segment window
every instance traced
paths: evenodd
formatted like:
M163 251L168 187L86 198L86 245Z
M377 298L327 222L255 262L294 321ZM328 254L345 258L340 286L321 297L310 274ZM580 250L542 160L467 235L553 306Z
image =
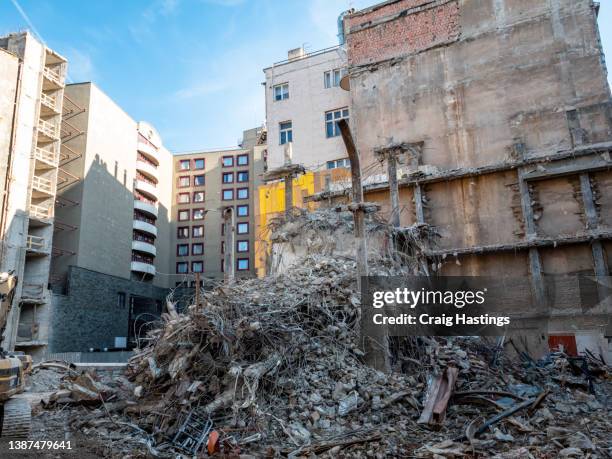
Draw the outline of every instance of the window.
M192 264L192 272L195 273L202 273L203 271L203 262L201 261L193 261Z
M346 119L348 122L349 116L349 112L348 108L343 108L339 109L327 112L326 111L325 115L326 137L329 138L341 135L337 122L341 119Z
M237 223L237 234L248 234L249 230L249 226L248 222Z
M194 169L199 170L203 170L205 167L205 159L201 158L194 160Z
M225 242L223 241L221 241L221 253L224 254L225 252Z
M282 145L292 141L292 121L288 121L286 122L279 123L279 127L280 135L279 141L280 145Z
M200 225L198 226L193 226L192 229L192 237L195 238L204 237L204 227Z
M232 156L224 156L222 159L222 163L223 167L232 167L234 164L234 157Z
M176 273L181 274L186 274L188 271L188 262L177 262L176 265Z
M338 87L343 76L347 75L347 69L335 69L330 71L324 72L324 88Z
M180 204L185 204L190 202L190 197L189 193L179 193L178 195L177 202Z
M226 189L222 191L222 199L225 200L233 200L234 198L234 190L232 189Z
M194 186L204 186L205 184L205 176L203 175L195 175L194 178Z
M241 258L237 259L237 270L240 271L244 271L249 270L249 259L247 258Z
M192 216L193 220L200 220L204 219L206 213L205 209L201 208L199 209L193 209L193 214Z
M189 227L178 227L177 230L177 238L180 239L189 238Z
M274 86L273 88L274 94L274 99L275 101L279 101L284 100L289 98L289 84L287 83L282 83L284 84L279 84Z
M178 213L178 220L181 221L185 221L189 220L189 210L179 210Z
M237 158L237 165L240 166L244 166L249 164L249 159L248 154L244 154L242 155L238 155Z
M239 171L241 172L237 172L237 182L248 182L249 178L249 174L248 171Z
M241 252L241 253L250 251L249 250L249 241L247 240L243 240L245 241L237 241L237 252Z
M193 243L191 249L191 254L194 255L202 255L203 253L203 243Z
M126 294L123 292L118 292L117 295L117 306L120 308L125 308L126 302Z
M200 202L204 202L205 198L204 192L202 191L198 191L193 193L193 202L196 203Z
M249 206L247 205L238 205L237 208L237 216L240 217L245 217L249 215Z
M221 235L223 236L225 233L225 225L223 222L221 225Z
M189 254L189 244L178 244L177 247L177 256L188 256Z
M221 264L220 271L223 272L224 272L224 264L225 264L223 259L221 259L221 261L220 266Z
M186 171L190 170L190 160L180 160L179 163L179 170Z
M345 159L340 159L327 162L327 169L344 168L350 168L350 160L347 158L343 158Z
M189 187L190 185L190 177L188 176L182 176L178 178L178 187L182 188L185 187Z
M249 189L247 188L240 188L238 189L237 190L237 199L248 199L249 195Z
M228 183L233 183L234 179L234 175L233 172L227 172L222 174L222 182L227 184Z

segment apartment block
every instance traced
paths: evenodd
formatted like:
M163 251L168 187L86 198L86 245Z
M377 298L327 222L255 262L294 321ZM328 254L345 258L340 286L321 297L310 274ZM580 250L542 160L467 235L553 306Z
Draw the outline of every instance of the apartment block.
M64 180L58 186L56 206L56 230L53 242L54 253L50 282L54 290L49 352L86 351L90 349L119 349L133 347L146 330L141 327L161 313L169 281L168 276L158 275L168 271L170 235L169 209L172 156L164 147L160 136L149 123L135 121L94 83L67 84L65 92L61 150L60 175Z
M307 54L302 47L288 51L288 59L264 69L265 79L266 118L268 133L268 168L274 169L284 165L289 155L293 164L301 164L310 170L329 169L348 166L347 156L336 123L339 119L350 118L350 94L340 88L340 81L347 71L347 58L345 46L337 46Z
M203 279L222 279L224 275L225 231L234 231L234 266L236 277L249 277L255 273L254 257L256 236L254 198L259 182L263 160L262 149L257 149L258 155L254 154L256 144L263 131L259 128L244 132L242 147L235 149L174 154L174 173L172 214L173 226L173 238L172 249L174 253L173 271L176 275L175 282L177 286L193 285L194 274L199 273ZM234 227L225 226L223 212L227 208L232 208L234 215Z
M66 59L44 45L28 32L7 35L0 38L0 169L4 190L0 217L1 255L1 270L14 272L19 279L2 347L23 350L35 356L43 354L48 343L49 335L50 294L47 284L52 253L51 246L54 224L54 204L57 184L64 84L67 65Z

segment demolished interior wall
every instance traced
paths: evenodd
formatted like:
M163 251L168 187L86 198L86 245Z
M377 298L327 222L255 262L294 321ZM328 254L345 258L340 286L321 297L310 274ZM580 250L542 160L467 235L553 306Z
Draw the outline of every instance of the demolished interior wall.
M587 273L602 277L610 275L606 250L610 234L610 149L612 145L612 106L597 26L595 5L589 0L477 0L442 0L432 1L398 0L357 12L345 18L352 104L351 125L362 160L362 170L384 172L387 166L378 163L374 151L397 144L420 145L416 169L401 177L400 205L403 225L416 223L419 206L425 222L438 228L442 237L430 254L448 257L441 273L482 275L494 272L507 276L531 275L534 297L543 292L543 275ZM388 202L388 186L384 183L366 187L366 200ZM578 330L595 326L588 318L584 324L557 324L549 332ZM596 333L610 335L600 320Z

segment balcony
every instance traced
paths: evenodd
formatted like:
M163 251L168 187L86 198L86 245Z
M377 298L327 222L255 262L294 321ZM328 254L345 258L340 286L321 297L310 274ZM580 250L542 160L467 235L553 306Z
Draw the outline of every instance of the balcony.
M150 255L155 256L156 254L156 247L152 244L143 241L133 240L132 245L132 250L133 250L150 254Z
M45 66L43 70L43 89L45 90L56 89L60 89L64 87L64 79L60 72L54 69Z
M53 196L55 191L51 180L44 177L34 175L32 181L32 197L37 198L48 196Z
M23 284L21 298L21 303L37 304L41 304L45 303L44 293L45 287L43 284L25 283Z
M157 228L152 224L144 221L138 220L134 219L136 220L133 220L133 229L145 232L156 237L157 235Z
M149 183L142 180L136 179L134 183L135 189L142 193L144 196L153 200L157 200L157 190L155 186Z
M158 182L158 172L156 167L149 163L138 159L136 163L136 169L141 173L156 182Z
M39 147L35 147L34 157L35 159L46 165L50 168L55 168L58 164L59 156L54 150L56 149L50 150Z
M31 235L27 235L26 242L26 250L27 254L32 255L48 255L50 252L46 242L44 238L37 236Z
M156 269L154 265L148 263L136 261L132 261L131 264L131 271L132 271L149 274L154 276L156 273Z
M38 119L38 132L40 141L50 142L55 141L59 139L59 130L56 125L48 121L42 119Z
M30 213L29 211L30 218L34 218L40 220L46 220L52 218L53 215L52 210L54 208L47 206L43 206L32 204L30 206Z
M159 154L156 148L149 144L144 142L139 137L137 144L137 150L141 153L146 157L156 164L159 164Z
M41 113L46 116L58 114L60 113L59 106L57 98L52 96L45 93L41 93Z
M158 210L156 206L147 202L136 199L135 201L134 199L134 209L139 210L150 215L155 218L159 217L158 216Z

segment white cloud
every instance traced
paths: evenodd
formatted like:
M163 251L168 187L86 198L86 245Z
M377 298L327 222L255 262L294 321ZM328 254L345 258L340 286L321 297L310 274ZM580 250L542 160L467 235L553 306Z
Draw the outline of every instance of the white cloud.
M203 2L204 3L222 6L225 7L232 7L237 6L242 4L246 1L244 0L202 0Z
M68 73L71 80L75 82L92 81L97 79L97 73L90 54L72 47L63 49L63 53L68 60Z

